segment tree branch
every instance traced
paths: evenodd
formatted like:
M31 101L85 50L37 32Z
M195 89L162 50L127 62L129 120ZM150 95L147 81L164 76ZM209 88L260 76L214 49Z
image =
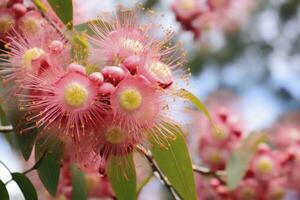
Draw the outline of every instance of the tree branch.
M167 177L164 176L163 172L161 172L151 153L141 146L137 146L138 151L143 154L150 164L151 168L152 168L153 172L154 175L161 180L161 181L166 187L170 192L172 195L176 200L180 200L181 199L179 195L174 188L169 182L167 178Z
M198 173L203 176L212 177L217 179L223 183L225 182L224 179L224 178L226 175L224 171L213 171L208 168L202 166L194 165L193 164L193 168L194 172Z

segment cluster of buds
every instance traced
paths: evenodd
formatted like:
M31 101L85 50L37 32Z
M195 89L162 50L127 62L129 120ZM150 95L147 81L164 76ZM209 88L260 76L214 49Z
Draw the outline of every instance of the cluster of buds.
M31 3L33 2L23 2L23 0L1 0L0 3L0 40L3 41L8 41L7 36L14 33L15 31L24 33L25 34L32 34L40 30L40 25L45 22L44 21L42 17L40 16L39 12L35 10L34 6Z
M87 37L90 45L88 60L84 62L71 57L70 41L54 27L47 23L42 24L40 31L30 34L16 32L7 36L10 42L0 65L0 73L5 83L9 88L9 94L17 99L20 110L27 113L26 118L30 124L34 124L23 129L23 134L33 128L38 128L42 132L55 134L71 148L71 158L84 168L93 167L99 162L99 170L103 173L103 164L113 156L123 157L135 150L136 145L141 145L149 141L167 145L166 139L174 138L173 128L177 125L170 114L170 107L175 98L176 80L186 80L189 75L179 68L183 66L184 54L177 45L169 45L174 32L167 30L162 30L163 38L158 37L160 28L152 22L143 24L139 22L140 9L128 10L119 7L118 12L110 16L100 17L89 25L95 34ZM97 66L91 70L87 70L90 65Z
M192 31L195 37L198 38L201 34L201 33L211 29L215 29L215 28L231 32L237 29L243 21L247 18L250 11L254 5L254 1L250 0L205 0L204 2L199 0L174 0L174 3L172 4L172 8L175 13L177 21L179 21L184 29L188 31Z

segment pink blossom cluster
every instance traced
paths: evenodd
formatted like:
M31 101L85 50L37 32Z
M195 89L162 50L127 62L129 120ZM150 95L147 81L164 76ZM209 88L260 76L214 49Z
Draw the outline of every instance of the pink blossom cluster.
M29 1L25 6L25 3L21 0L1 0L0 3L0 40L2 40L7 41L7 37L9 34L13 34L14 31L23 32L28 34L32 34L33 32L37 32L39 29L39 25L44 22L43 21L40 15L35 9L33 5Z
M90 171L96 168L101 172L105 171L105 163L112 156L122 156L131 153L137 145L142 145L150 141L166 145L166 138L174 138L173 128L177 124L171 117L169 107L174 104L176 87L176 81L188 79L188 74L182 69L184 54L177 45L169 45L174 32L168 30L163 30L153 22L141 23L139 17L140 9L128 10L120 7L116 13L103 15L90 24L93 34L87 38L89 46L88 52L78 49L81 53L88 54L88 60L70 55L77 55L71 47L70 38L46 22L38 24L39 28L35 31L29 33L16 30L7 37L9 41L0 64L0 73L10 96L17 99L21 111L26 113L27 122L22 131L23 135L35 127L42 131L39 135L52 133L65 142L71 153L70 158L83 168Z
M209 180L205 180L199 177L199 198L202 199L211 199L211 198L223 200L223 199L230 200L279 200L283 199L288 191L288 180L284 169L288 164L286 163L290 162L291 157L283 153L276 150L272 150L267 144L262 143L259 147L256 153L252 159L250 163L246 174L242 181L240 182L238 187L233 191L228 188L223 180L215 178Z
M202 33L212 29L220 29L222 30L232 32L238 29L239 27L247 18L251 10L253 9L255 1L251 0L207 0L203 1L197 0L173 0L172 8L175 13L177 21L180 22L184 30L192 31L195 37L196 38L200 37Z
M218 178L206 178L202 176L198 178L198 190L200 199L241 200L283 200L289 190L299 191L300 176L298 172L299 168L300 127L298 122L300 118L299 114L293 113L282 119L272 128L268 131L271 137L270 142L272 144L261 143L250 162L245 176L237 188L233 191L228 188L226 184L226 179ZM236 103L232 97L230 98L226 95L217 93L208 99L208 104L215 126L219 127L224 131L218 132L213 128L208 120L201 118L198 125L198 133L200 136L198 143L198 148L200 157L203 164L207 166L213 171L217 173L225 170L230 154L234 151L238 151L242 144L243 138L245 132L242 123L242 116L231 105Z

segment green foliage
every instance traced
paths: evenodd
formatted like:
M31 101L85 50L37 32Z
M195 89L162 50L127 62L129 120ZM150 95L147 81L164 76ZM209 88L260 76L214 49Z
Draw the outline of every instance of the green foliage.
M83 173L74 165L73 164L71 168L72 178L72 200L86 200L87 198L87 190L86 186L85 177Z
M73 25L73 7L72 0L48 0L48 2L57 15L61 20L67 27L67 28L72 29Z
M195 96L190 92L184 89L180 89L177 94L180 97L185 99L189 101L194 105L198 108L197 109L204 113L207 118L208 118L211 123L213 123L212 120L212 119L209 112L203 103Z
M3 200L9 200L9 196L8 192L4 183L0 180L0 199Z
M23 156L26 161L28 160L31 154L35 141L36 138L38 134L38 129L34 128L34 124L30 124L25 118L25 113L18 110L18 108L13 108L7 115L8 119L13 126L14 131L16 135L17 142L20 148L21 152ZM11 104L5 106L9 107L13 105L17 105L15 101L10 101L9 103Z
M169 124L166 124L167 130L163 129L163 130L167 132L171 132L177 137L174 139L166 139L165 145L161 145L153 140L152 151L154 158L161 170L179 194L183 199L193 200L197 199L196 195L195 182L193 174L192 163L189 154L188 150L183 133L180 127Z
M61 159L63 155L63 144L58 139L54 138L42 137L44 138L38 138L40 139L36 142L35 155L36 162L40 162L37 167L37 171L40 179L45 187L52 196L55 196L59 179L60 173L60 169Z
M266 141L266 136L265 134L253 133L248 136L244 141L240 148L232 152L228 161L226 168L227 180L227 184L229 188L233 190L234 189L238 186L240 182L244 177L248 168L250 162L259 144L265 141Z
M136 190L136 174L132 154L131 154L127 156L112 156L109 161L108 168L108 176L111 183L113 189L116 195L118 200L133 200L137 199Z
M23 174L19 173L12 173L12 178L17 184L21 190L25 199L26 200L36 200L38 199L36 190L35 189L33 185L29 179Z

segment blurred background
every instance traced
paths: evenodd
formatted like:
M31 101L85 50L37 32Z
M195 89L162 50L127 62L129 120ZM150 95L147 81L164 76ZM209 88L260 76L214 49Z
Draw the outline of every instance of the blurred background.
M227 31L220 29L212 29L202 34L200 38L195 39L192 32L183 30L181 26L177 21L174 13L171 8L172 0L150 0L146 1L120 0L87 0L83 1L77 0L76 5L82 19L86 20L95 18L101 11L113 11L116 5L121 4L127 6L133 6L137 3L143 3L146 7L151 8L157 13L164 15L160 23L166 27L171 27L177 33L175 40L181 42L187 51L188 61L187 65L191 70L192 75L188 89L203 100L216 91L222 89L230 90L238 97L247 132L268 128L281 116L292 111L300 110L300 0L252 0L255 5L247 11L249 13L246 18L235 30ZM18 159L19 153L10 148L3 133L0 137L0 156L2 161L6 163L12 171L23 171L23 163ZM163 197L161 195L166 194L157 179L153 179L142 192L141 199L145 200L156 199L167 199L167 196ZM14 200L23 199L17 186L12 183L7 186ZM0 171L0 175L3 180L10 180L4 169ZM291 193L286 199L296 199Z

